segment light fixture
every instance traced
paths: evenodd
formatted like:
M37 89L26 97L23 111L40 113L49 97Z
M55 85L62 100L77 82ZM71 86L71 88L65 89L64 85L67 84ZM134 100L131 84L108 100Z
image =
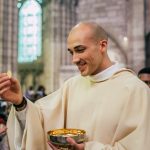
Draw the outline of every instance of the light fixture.
M129 39L125 36L124 35L123 39L126 43L128 40Z

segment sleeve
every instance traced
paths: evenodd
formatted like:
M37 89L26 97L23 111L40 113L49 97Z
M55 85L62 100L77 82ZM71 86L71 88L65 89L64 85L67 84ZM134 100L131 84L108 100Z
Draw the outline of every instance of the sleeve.
M14 138L15 136L14 140L14 144L16 149L21 149L22 139L25 127L26 120L26 116L27 106L24 110L20 111L16 111L14 107L12 106L11 110L7 123L8 130L8 134L9 134L11 130L12 133L11 129L13 129L14 132L10 135L13 136L11 135L15 135ZM14 120L9 119L12 118L13 115L14 116ZM12 123L13 121L14 123L14 124Z
M36 149L45 150L46 143L45 142L45 138L43 126L42 121L43 121L41 112L40 112L39 108L35 106L32 102L28 101L27 108L24 115L24 112L21 112L21 114L16 114L16 111L14 107L12 107L7 123L7 127L8 127L7 131L8 135L9 145L11 150L30 149ZM24 119L25 120L27 121L24 122ZM25 126L24 125L25 122ZM38 137L37 135L38 133Z
M24 130L26 121L26 117L27 105L26 108L24 110L20 111L16 111L16 116L22 129L23 130Z
M64 108L65 110L66 90L66 85L65 88L62 88L43 98L34 103L28 100L27 103L27 108L25 112L26 113L22 112L16 114L16 111L14 107L12 107L7 123L8 131L7 129L8 135L9 143L11 150L21 150L19 149L26 150L44 150L49 149L51 150L50 146L47 143L47 131L54 128L59 127L63 127L64 125L64 118L65 113Z
M89 141L85 143L85 150L149 150L150 148L150 100L150 91L147 87L147 90L146 91L144 86L144 88L140 88L136 89L130 94L130 98L129 99L126 103L126 105L123 110L123 113L121 114L121 118L119 122L117 132L116 134L122 134L122 137L118 138L119 139L115 138L115 134L114 136L114 140L112 143L108 144L104 144L99 141Z

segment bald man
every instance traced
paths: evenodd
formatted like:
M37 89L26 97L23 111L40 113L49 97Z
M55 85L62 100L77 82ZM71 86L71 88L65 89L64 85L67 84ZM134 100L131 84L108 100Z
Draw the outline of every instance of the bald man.
M0 73L0 96L4 99L13 103L13 104L8 121L8 136L11 150L19 149L32 150L57 150L57 148L53 145L51 143L47 144L47 131L62 128L74 128L86 130L87 142L79 144L69 137L67 140L75 150L149 150L150 146L150 100L150 92L148 87L138 79L136 75L131 70L124 68L117 63L112 62L108 56L107 52L108 38L106 33L98 24L89 22L82 22L73 27L68 36L67 43L68 50L72 57L72 62L78 67L80 74L67 80L62 87L55 92L39 100L34 104L25 98L23 97L19 82L12 77L10 77L5 73Z

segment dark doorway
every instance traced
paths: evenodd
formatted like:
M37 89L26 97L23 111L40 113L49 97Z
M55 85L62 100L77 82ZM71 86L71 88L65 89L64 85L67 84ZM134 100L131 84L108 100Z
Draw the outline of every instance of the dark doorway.
M146 66L150 66L150 31L146 36Z

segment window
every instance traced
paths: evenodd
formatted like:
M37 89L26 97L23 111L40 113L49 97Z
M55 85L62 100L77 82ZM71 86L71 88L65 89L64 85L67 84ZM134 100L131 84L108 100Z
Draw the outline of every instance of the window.
M26 0L21 7L19 11L19 22L18 41L18 62L21 63L31 62L37 60L38 57L41 56L42 42L42 10L40 4L35 0Z

